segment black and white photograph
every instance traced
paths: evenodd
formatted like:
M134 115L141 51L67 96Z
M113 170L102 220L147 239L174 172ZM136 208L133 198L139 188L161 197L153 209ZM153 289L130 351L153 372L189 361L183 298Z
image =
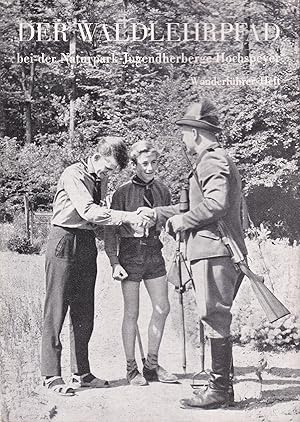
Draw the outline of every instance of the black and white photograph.
M300 422L300 170L300 0L121 0L0 0L0 384L0 422Z

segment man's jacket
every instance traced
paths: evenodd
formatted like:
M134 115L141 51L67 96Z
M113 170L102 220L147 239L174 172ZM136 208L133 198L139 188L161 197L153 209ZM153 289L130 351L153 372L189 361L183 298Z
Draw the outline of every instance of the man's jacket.
M247 254L242 228L240 212L241 206L241 182L238 170L231 159L219 145L215 142L200 152L195 166L195 170L198 181L192 171L189 176L189 211L183 214L183 223L187 238L187 257L190 261L194 260L216 257L228 256L229 252L222 242L218 228L218 221L221 217L225 222L235 240L244 254ZM165 222L167 218L179 213L179 205L174 206L155 208L158 220L161 223Z

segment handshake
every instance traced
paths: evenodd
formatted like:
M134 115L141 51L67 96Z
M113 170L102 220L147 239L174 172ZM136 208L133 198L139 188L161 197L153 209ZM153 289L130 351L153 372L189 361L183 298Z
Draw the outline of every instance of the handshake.
M145 229L149 229L151 227L155 225L157 216L155 210L150 208L144 207L140 207L134 212L125 212L125 218L123 218L123 222L126 223L130 224L132 226L141 227Z
M126 212L123 221L125 223L129 223L132 227L137 229L142 228L146 233L148 229L156 224L157 216L155 209L153 209L146 207L140 207L134 212ZM185 230L183 219L183 214L178 214L180 215L175 215L169 218L166 223L166 231L173 236L177 233Z

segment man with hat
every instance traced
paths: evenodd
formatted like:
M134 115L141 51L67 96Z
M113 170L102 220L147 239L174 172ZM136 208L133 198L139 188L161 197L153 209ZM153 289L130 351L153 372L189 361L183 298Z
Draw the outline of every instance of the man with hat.
M159 207L154 209L152 217L161 222L167 219L167 228L175 233L184 232L187 239L187 256L191 264L198 310L200 319L205 323L207 335L210 339L212 368L208 388L203 392L199 392L191 399L181 399L181 408L201 408L208 409L221 407L233 401L232 379L230 375L232 364L232 345L230 339L230 328L232 316L230 311L241 277L233 265L227 249L221 239L218 227L218 222L221 218L226 224L242 252L246 255L247 251L244 241L240 216L241 192L241 180L236 166L217 141L216 136L221 130L215 107L208 99L204 98L199 102L191 105L183 118L176 122L182 129L182 138L188 153L196 157L196 162L193 170L189 176L189 192L190 210L183 214L179 214L179 206ZM145 217L151 217L150 213L141 208L140 213Z

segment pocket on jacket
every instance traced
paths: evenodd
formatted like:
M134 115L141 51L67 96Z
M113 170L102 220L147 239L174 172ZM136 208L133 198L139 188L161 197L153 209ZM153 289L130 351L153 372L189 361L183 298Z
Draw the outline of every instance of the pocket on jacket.
M63 259L69 259L71 260L75 258L76 248L76 239L74 235L68 233L61 238L56 245L55 250L55 257Z
M220 235L217 233L213 232L209 230L202 230L197 232L197 236L199 236L207 238L216 240L220 240Z

